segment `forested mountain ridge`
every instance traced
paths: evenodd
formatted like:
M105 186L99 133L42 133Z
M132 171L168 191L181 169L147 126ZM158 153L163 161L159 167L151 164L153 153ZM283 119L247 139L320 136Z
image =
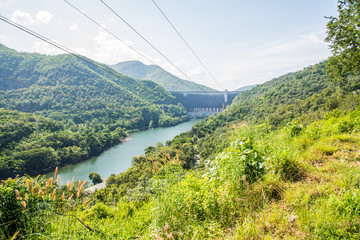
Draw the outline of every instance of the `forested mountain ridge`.
M29 53L20 53L1 45L0 51L1 67L0 65L2 87L3 91L0 97L0 107L10 109L28 112L33 112L59 120L66 121L70 120L77 124L95 121L104 124L119 122L127 129L139 129L143 128L169 125L183 121L186 117L185 109L174 103L173 98L168 92L158 85L150 81L140 81L117 73L111 74L114 70L107 66L98 63L105 71L89 63L70 55L47 56Z
M125 62L121 62L111 66L113 68L119 72L134 78L139 79L151 80L155 82L163 87L169 91L215 91L215 90L206 86L200 84L196 84L188 80L182 79L166 71L160 67L156 65L146 65L138 61L127 61Z
M348 95L349 92L357 92L360 87L359 77L352 77L347 84L340 87L330 82L326 73L326 61L325 61L296 72L286 74L277 78L271 80L249 90L241 93L235 98L233 104L227 108L224 112L216 116L212 117L207 121L202 123L215 121L219 124L225 125L230 122L237 121L245 121L254 123L262 123L266 122L274 127L283 125L297 117L305 119L321 119L325 111L326 112L339 107L343 110L353 110L358 104L358 99Z
M2 181L0 185L0 237L7 238L35 239L40 238L105 239L352 239L359 239L360 227L360 80L359 18L360 6L356 0L338 0L339 17L329 17L327 41L331 43L333 55L329 60L294 73L287 74L240 94L237 100L223 112L208 118L198 124L189 132L183 133L163 145L146 147L144 155L133 158L133 165L128 171L108 178L106 188L85 196L82 189L85 183L69 183L60 187L56 175L49 179L24 177Z
M241 124L245 123L256 124L267 124L271 131L282 127L295 119L305 125L324 118L328 113L336 109L340 111L353 111L359 104L360 83L359 81L360 77L356 77L350 78L348 83L342 86L330 82L326 73L326 60L297 72L289 73L262 84L248 91L243 92L238 95L230 106L223 112L215 116L211 116L193 127L192 134L200 138L198 144L198 148L203 158L212 158L216 156L218 152L225 147L227 143L219 135L226 134L226 129L234 124Z
M120 142L127 132L161 126L170 126L185 121L188 117L184 107L175 103L171 94L152 81L141 81L119 74L109 67L102 64L84 61L70 55L64 55L48 56L30 53L21 53L0 45L0 112L3 125L0 134L0 155L0 179L25 173L35 174L59 165L81 161L98 154L107 148ZM54 120L60 128L44 130L35 127ZM39 159L43 164L28 165L28 159ZM21 114L21 112L31 113L32 115ZM52 119L42 118L41 116L47 117ZM51 160L45 160L46 156Z
M49 213L18 222L33 224L31 228L26 226L22 228L24 236L31 231L37 231L49 237L61 235L76 238L122 238L153 237L175 239L225 239L275 238L288 238L301 239L341 237L350 238L355 237L360 227L358 221L353 221L354 216L359 216L356 205L360 202L358 185L360 177L358 150L360 146L360 111L355 109L359 104L359 87L356 78L342 86L328 82L324 62L294 73L290 73L258 86L252 90L241 93L236 101L223 112L206 119L193 127L190 132L180 134L164 146L160 144L145 149L145 154L134 158L132 167L124 173L107 178L106 188L86 196L81 193L81 183L74 189L71 183L45 198L52 207L59 203L77 208L61 207L63 213L75 215L97 231L88 230L78 221L51 214L50 210L38 211ZM15 185L20 189L26 188L22 181L46 187L42 180L17 179L4 182L4 188ZM36 224L43 215L45 224ZM36 202L27 201L29 210ZM41 200L41 194L33 197Z

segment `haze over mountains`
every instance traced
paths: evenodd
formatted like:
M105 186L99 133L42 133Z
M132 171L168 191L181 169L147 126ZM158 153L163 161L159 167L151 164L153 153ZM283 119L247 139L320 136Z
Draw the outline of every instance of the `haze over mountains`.
M201 84L196 84L190 81L182 79L166 71L160 67L156 65L146 65L139 61L126 61L110 66L118 72L137 79L150 80L155 82L163 87L169 91L217 91Z

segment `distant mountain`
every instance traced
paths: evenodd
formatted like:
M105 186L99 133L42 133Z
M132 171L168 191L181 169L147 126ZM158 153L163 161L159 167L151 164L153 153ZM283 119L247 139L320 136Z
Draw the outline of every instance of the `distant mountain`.
M234 91L245 91L250 90L255 87L259 85L251 85L247 86L241 87Z
M196 84L190 81L179 78L168 72L156 65L146 65L138 61L127 61L125 62L121 62L117 64L110 66L118 72L137 79L151 80L155 82L163 87L169 91L215 91L215 90L206 86L200 84Z
M22 53L8 48L0 44L0 180L20 174L36 174L65 164L77 162L99 154L106 149L120 142L127 135L127 131L146 129L150 127L169 126L182 122L188 118L185 107L174 102L174 97L161 86L149 80L143 81L122 75L105 65L94 62L89 59L85 61L69 54L52 56L30 53Z
M94 62L90 63L67 54L52 56L30 53L21 53L0 44L0 92L0 108L36 113L56 120L67 121L71 120L76 124L90 123L105 124L117 124L126 129L140 129L150 127L171 125L182 121L186 116L185 108L174 103L172 95L159 85L151 81L141 81L118 73L108 66ZM99 65L102 69L93 65Z

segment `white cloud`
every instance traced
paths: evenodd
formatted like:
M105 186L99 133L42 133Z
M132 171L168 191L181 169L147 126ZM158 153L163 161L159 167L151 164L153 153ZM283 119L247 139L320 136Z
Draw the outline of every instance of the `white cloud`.
M108 64L114 64L122 61L126 61L130 59L138 59L143 62L143 58L136 53L123 43L118 40L113 38L110 34L106 33L104 30L100 29L94 39L96 46L96 52L90 55L97 61ZM124 40L125 43L130 46L134 46L133 42L129 40Z
M37 22L46 23L50 22L53 17L53 16L50 12L41 10L37 13L35 18Z
M191 71L190 72L190 77L195 78L203 78L207 76L207 72L201 67L199 66L197 67Z
M53 17L53 16L50 12L46 11L40 11L36 14L35 19L35 21L31 14L20 10L16 10L12 15L10 19L13 21L22 25L30 25L36 23L46 23L50 22Z
M10 19L15 22L26 26L34 23L34 21L32 17L29 13L18 10L16 10L12 15Z
M5 35L1 35L0 33L0 38L1 40L5 40L7 37Z
M77 30L78 26L77 24L73 23L71 23L69 27L69 29L73 31Z
M48 55L53 55L62 54L65 52L47 43L43 42L35 42L32 48L32 51L35 52Z

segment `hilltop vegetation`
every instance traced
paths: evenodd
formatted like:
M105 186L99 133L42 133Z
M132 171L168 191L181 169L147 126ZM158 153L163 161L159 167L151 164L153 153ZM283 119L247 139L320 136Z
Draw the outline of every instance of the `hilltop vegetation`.
M244 102L238 101L225 111L196 125L191 132L181 134L165 144L146 148L145 155L133 158L133 167L121 174L111 176L107 182L107 187L88 196L79 195L75 197L76 189L64 186L46 200L47 208L35 211L43 213L27 220L17 219L23 226L17 236L28 238L34 231L51 238L56 236L70 237L76 239L84 238L101 239L107 238L178 239L259 239L267 238L302 239L357 238L360 230L358 205L360 200L359 181L360 111L347 106L349 96L358 99L358 91L352 87L339 88L331 84L316 93L310 90L321 85L320 77L313 78L304 73L302 77L311 81L290 78L295 74L287 75L261 86L253 92L246 92L238 97L261 103L268 98L256 94L261 91L264 96L276 88L280 93L296 82L309 83L308 96L302 95L301 101L313 103L301 115L294 114L289 122L275 122L265 116L276 112L270 111L280 102L267 102L270 110L262 115L252 116L253 124L239 117L224 124L220 118L232 119L235 109L240 109ZM16 209L22 209L22 201L32 210L33 203L23 199L26 193L31 196L31 191L23 189ZM297 102L293 94L272 96L283 103ZM15 185L21 190L22 178L3 182L3 188ZM337 107L328 109L324 99L336 97ZM75 218L67 217L53 212L79 217L90 229ZM196 154L201 156L199 165L194 169ZM7 236L14 234L9 225ZM310 68L323 68L323 63ZM318 120L311 119L315 112ZM33 201L40 201L34 194ZM39 224L39 219L43 220L44 224ZM24 211L27 217L30 211Z
M30 232L36 231L50 238L56 236L99 239L107 238L180 239L234 239L281 238L306 239L353 238L358 236L360 225L355 218L360 217L357 207L360 194L358 186L360 171L358 167L360 138L359 88L355 79L340 87L328 81L325 71L326 61L298 72L285 75L239 95L236 101L226 110L195 125L191 131L180 135L163 145L145 148L145 155L134 157L132 167L126 172L108 177L107 187L88 196L70 197L74 190L64 187L54 195L54 200L48 202L49 209L39 210L51 226L27 222L30 226L21 228L21 236L29 236ZM77 220L52 213L58 204L62 205L61 214L76 215L94 231L89 230ZM9 180L8 184L19 184L20 179ZM14 233L9 230L8 236Z
M185 109L175 104L171 95L160 86L150 81L140 81L122 75L115 72L115 76L111 74L113 70L105 65L101 65L105 70L100 69L93 65L69 55L46 56L28 53L20 53L0 45L0 59L6 59L0 67L2 74L1 79L3 91L0 96L0 107L8 109L31 112L62 121L69 121L79 125L91 122L98 122L102 124L113 124L117 122L127 129L143 129L148 127L167 126L182 122L186 117Z
M126 136L128 131L142 130L151 127L171 126L187 120L187 112L181 105L175 104L172 96L165 90L154 82L136 80L117 73L111 73L112 69L104 65L102 70L95 66L69 55L48 56L30 53L19 53L0 44L0 73L0 120L2 125L0 135L0 179L25 173L33 175L64 164L77 162L98 154L107 148L121 142L122 138Z
M121 62L111 66L112 68L121 73L137 79L150 80L154 81L165 89L169 91L216 91L208 87L200 84L196 84L188 80L185 80L175 76L156 65L146 65L138 61L128 61L126 62Z
M81 190L85 183L78 182L76 189L72 182L60 188L53 179L27 178L8 179L0 184L0 215L1 233L3 237L36 238L111 239L330 239L358 239L360 235L360 124L358 59L351 61L354 56L359 56L357 27L350 27L357 23L360 5L355 1L339 1L339 18L331 18L329 30L335 44L334 55L330 60L310 67L298 72L285 75L240 94L230 107L223 112L199 123L189 132L181 134L165 145L159 144L155 147L147 147L144 156L134 157L132 169L108 179L106 188L85 197ZM351 71L333 75L337 63L341 71L350 67ZM336 48L337 41L344 40L353 46L341 45ZM330 70L331 83L325 71L325 64ZM351 57L342 62L346 56Z
M9 177L15 177L17 174L22 175L26 174L35 175L41 172L50 171L56 167L78 162L100 153L111 146L120 143L123 138L126 137L126 130L118 124L110 124L101 126L97 125L81 126L65 124L61 122L28 113L0 109L0 176L3 180Z

